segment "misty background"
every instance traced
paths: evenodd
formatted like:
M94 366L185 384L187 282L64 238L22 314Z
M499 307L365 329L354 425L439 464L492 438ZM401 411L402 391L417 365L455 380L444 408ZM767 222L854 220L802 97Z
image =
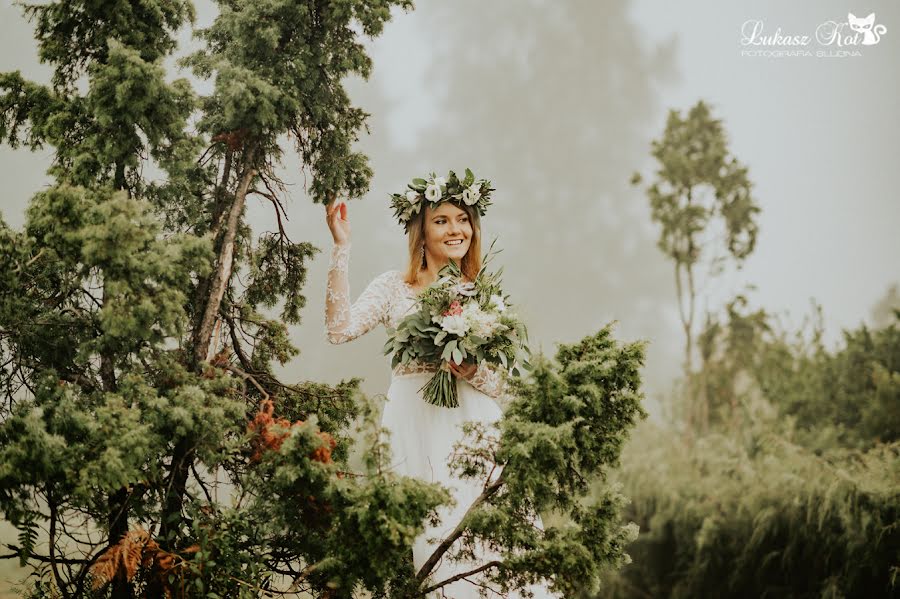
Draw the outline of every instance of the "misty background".
M406 265L406 239L391 213L387 194L402 190L412 177L468 168L494 183L494 203L483 221L484 251L495 236L506 288L528 325L533 348L553 355L556 342L573 342L616 319L618 339L650 339L645 378L650 416L660 417L659 397L680 372L683 348L672 266L659 251L647 199L628 182L633 171L652 176L649 140L661 136L668 108L686 112L699 98L708 102L728 133L731 153L748 168L760 214L758 245L740 271L730 270L702 290L697 311L720 309L735 293L748 290L751 307L764 307L795 327L811 313L813 300L823 307L826 344L838 342L842 328L857 326L900 275L900 207L896 195L900 149L900 79L896 76L900 42L900 6L887 0L860 7L841 2L627 2L463 1L450 3L418 2L413 13L398 12L379 38L367 43L375 66L372 78L348 83L354 103L370 113L370 133L357 143L375 169L370 192L363 200L348 203L353 241L350 278L353 299L376 274ZM286 229L293 241L309 241L322 249L310 267L302 325L290 329L301 354L280 370L283 379L334 382L359 375L368 394L385 392L390 375L383 328L347 345L331 346L324 339L324 292L331 242L322 207L306 200L298 158L289 151L279 175L292 186ZM811 34L822 21L846 19L848 9L863 16L873 11L888 30L877 46L861 47L862 56L843 58L741 57L740 24L749 19L763 19L768 33ZM0 211L10 226L21 228L28 199L49 182L50 153L0 148ZM0 4L0 70L21 70L27 78L48 83L50 70L38 61L31 27L9 1ZM248 203L248 220L257 232L276 227L270 204L257 200ZM198 28L212 23L216 9L210 2L196 2ZM182 55L193 43L187 29L181 33ZM170 63L169 78L190 77ZM194 82L201 94L210 83Z

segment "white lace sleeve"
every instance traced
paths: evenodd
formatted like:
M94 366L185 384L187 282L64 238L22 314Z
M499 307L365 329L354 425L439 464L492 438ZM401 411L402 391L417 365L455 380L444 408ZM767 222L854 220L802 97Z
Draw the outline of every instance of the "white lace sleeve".
M491 365L486 361L481 361L474 375L469 379L469 383L474 387L483 393L493 398L497 399L508 393L508 386L504 376L499 367Z
M344 343L364 334L385 320L391 298L394 292L390 284L390 270L373 279L354 303L350 305L348 274L349 266L350 244L333 246L329 267L326 294L325 337L328 342L334 344Z

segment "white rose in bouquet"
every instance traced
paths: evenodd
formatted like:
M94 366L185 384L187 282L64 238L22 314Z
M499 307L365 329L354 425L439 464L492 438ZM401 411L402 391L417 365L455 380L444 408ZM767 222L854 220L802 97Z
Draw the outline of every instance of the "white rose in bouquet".
M503 300L501 296L495 294L490 296L490 302L497 308L498 312L503 312L506 308Z
M478 325L482 319L484 313L476 302L468 302L463 309L462 315L470 325L470 328Z
M463 315L467 318L471 333L486 339L491 337L494 333L497 327L498 321L495 314L483 311L479 306L475 305L471 310L464 309Z
M469 331L469 325L464 315L451 315L449 316L445 316L441 322L441 328L449 334L454 334L458 336L463 336Z

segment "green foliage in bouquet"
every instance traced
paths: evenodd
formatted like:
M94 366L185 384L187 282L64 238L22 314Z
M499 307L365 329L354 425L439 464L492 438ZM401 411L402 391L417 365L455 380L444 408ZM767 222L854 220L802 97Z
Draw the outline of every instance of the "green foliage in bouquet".
M500 367L514 376L522 375L522 369L530 368L526 325L513 313L501 287L502 267L493 274L486 269L493 253L493 242L475 279L471 282L464 282L458 265L452 260L439 271L437 280L419 295L417 310L402 320L396 328L388 328L388 340L384 347L385 355L393 352L392 367L414 361L438 365L438 370L432 378L421 390L426 401L434 405L451 408L458 407L458 392L455 379L446 366L451 361L458 365L467 362L478 365L483 362Z

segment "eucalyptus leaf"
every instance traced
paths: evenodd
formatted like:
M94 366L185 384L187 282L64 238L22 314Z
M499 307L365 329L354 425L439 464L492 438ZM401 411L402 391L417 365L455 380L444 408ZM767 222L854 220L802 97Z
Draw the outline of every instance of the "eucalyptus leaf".
M454 347L449 344L444 346L444 349L441 355L441 359L449 362L453 355Z

